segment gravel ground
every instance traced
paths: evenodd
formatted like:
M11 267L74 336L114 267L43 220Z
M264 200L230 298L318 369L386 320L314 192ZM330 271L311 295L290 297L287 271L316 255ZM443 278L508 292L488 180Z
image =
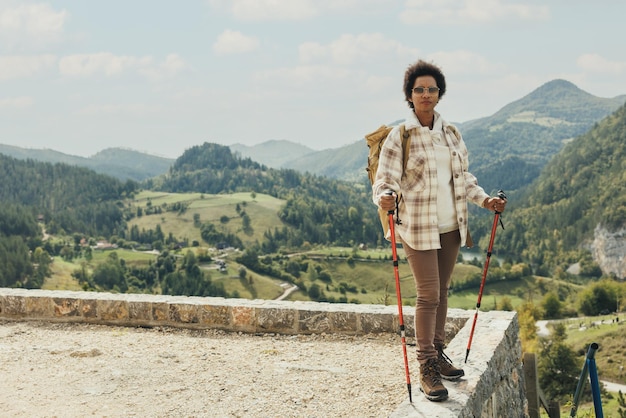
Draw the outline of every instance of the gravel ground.
M0 321L0 415L10 417L326 417L386 417L408 398L400 337L395 335L358 336L324 335L253 335L206 330L124 328L95 325ZM411 360L414 399L419 396L416 361ZM413 347L408 347L410 358L414 358Z

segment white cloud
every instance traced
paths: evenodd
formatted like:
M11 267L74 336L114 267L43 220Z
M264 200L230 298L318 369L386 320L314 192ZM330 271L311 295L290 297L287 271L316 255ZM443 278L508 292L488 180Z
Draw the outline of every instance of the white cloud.
M418 55L419 49L408 47L397 41L390 39L379 33L366 33L357 35L345 34L341 36L327 45L323 45L312 42L302 44L299 48L300 61L304 63L311 63L317 61L328 60L333 63L345 66L360 63L370 63L395 57L414 57Z
M432 61L437 65L441 67L445 74L478 74L483 75L494 74L505 70L503 65L491 63L486 58L481 55L468 50L459 50L455 51L445 51L433 53L426 57L426 61Z
M537 6L523 3L504 2L500 0L440 0L436 2L423 0L407 0L405 9L400 15L400 20L407 24L422 24L426 23L439 24L451 24L484 23L498 21L505 21L509 19L524 20L543 20L549 18L550 14L548 6L541 5Z
M43 55L23 56L0 56L0 81L14 79L31 77L38 73L54 68L57 59L54 55L47 54Z
M62 75L83 77L101 74L108 76L120 75L122 73L136 67L147 64L151 62L151 58L147 57L142 58L138 58L131 56L117 56L111 53L105 52L100 53L86 54L79 54L67 56L60 59L59 66L59 70Z
M352 16L360 14L374 14L390 7L388 0L209 0L209 4L215 8L229 11L235 19L243 21L283 21L311 19L326 14L347 13Z
M169 54L163 62L155 66L150 66L138 69L138 72L152 81L159 81L168 78L174 77L174 76L188 67L185 61L177 54Z
M583 54L577 60L577 65L585 71L598 74L620 74L626 72L626 62L611 61L597 54Z
M5 99L0 98L0 109L22 109L30 107L34 102L33 97L21 96L20 97L4 98Z
M227 54L244 53L252 51L258 48L260 44L259 40L253 37L247 36L238 31L226 30L220 34L213 46L214 51L218 54Z
M389 76L377 76L371 75L366 78L364 85L369 92L376 91L391 91L396 84L398 84L398 78Z
M232 12L235 18L242 20L294 20L307 19L316 16L319 12L313 0L232 0Z
M345 69L339 69L335 67L320 65L301 65L293 67L287 67L279 68L263 72L257 74L256 79L274 80L284 82L289 82L298 85L315 83L321 80L340 80L345 79L352 75L352 71Z
M151 106L143 104L92 104L94 105L89 105L78 111L77 113L83 115L95 116L108 115L140 116L151 115L157 113L161 110L158 106Z
M362 34L344 34L326 44L311 42L304 43L299 46L299 64L261 71L256 74L255 79L267 98L278 91L284 91L287 96L303 97L311 101L325 97L331 92L333 98L338 101L348 100L348 98L365 97L371 100L373 95L399 88L403 71L402 67L413 60L418 54L418 50L407 46L380 33L364 33Z
M140 57L130 56L120 56L107 52L100 53L71 55L61 58L59 62L59 70L61 74L65 76L86 77L103 75L107 77L119 76L128 73L136 73L146 77L152 81L156 81L173 76L186 67L185 62L176 54L169 54L163 63L155 63L153 57L149 56Z
M13 6L0 6L0 33L2 36L2 42L5 46L14 47L15 45L32 44L45 44L59 40L63 32L63 27L69 16L68 12L64 10L58 11L53 10L48 4L42 3L37 4L20 4Z

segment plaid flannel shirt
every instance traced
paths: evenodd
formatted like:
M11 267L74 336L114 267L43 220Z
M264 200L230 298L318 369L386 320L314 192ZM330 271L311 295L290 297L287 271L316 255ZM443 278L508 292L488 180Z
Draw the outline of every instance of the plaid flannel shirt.
M412 248L418 250L441 249L438 225L437 204L437 170L434 146L428 127L422 127L415 114L411 111L411 116L404 122L406 131L410 133L410 149L405 172L403 173L403 153L399 127L395 127L389 134L382 147L375 181L372 187L374 203L378 205L379 198L388 188L403 194L399 203L397 215L402 224L395 225L396 238L400 238ZM450 151L455 207L462 245L466 245L468 234L468 201L482 207L483 201L490 196L479 186L476 178L468 170L468 151L461 136L457 137L453 131L457 129L442 119L444 136ZM390 234L385 238L390 239Z

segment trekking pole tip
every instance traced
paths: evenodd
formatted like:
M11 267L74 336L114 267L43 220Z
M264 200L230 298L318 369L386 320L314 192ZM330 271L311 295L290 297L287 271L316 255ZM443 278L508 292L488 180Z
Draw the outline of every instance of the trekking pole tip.
M466 350L465 363L467 363L468 358L470 350L471 349L468 349Z
M412 397L411 384L409 383L408 382L407 386L409 397L409 401L412 405Z

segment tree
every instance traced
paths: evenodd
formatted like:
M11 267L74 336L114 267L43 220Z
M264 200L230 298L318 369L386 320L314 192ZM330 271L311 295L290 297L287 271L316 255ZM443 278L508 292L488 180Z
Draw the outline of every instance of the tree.
M626 399L623 394L621 390L619 391L618 392L618 402L619 406L618 410L619 418L626 418Z
M538 364L539 384L542 389L549 399L559 399L563 400L575 393L580 372L575 353L565 342L566 335L565 326L557 323L550 339L541 339L541 351Z
M75 256L74 249L70 246L66 245L61 249L60 256L66 261L71 261Z
M498 310L507 311L513 311L514 309L511 300L508 296L504 296L499 300L501 301L497 304L497 308Z
M294 260L290 259L285 265L284 268L285 271L290 274L297 278L301 277L300 276L301 268L300 263Z
M166 274L161 286L163 294L194 296L228 296L221 283L213 283L209 274L201 270L197 264L197 260L191 251L188 251L181 266L177 271Z
M37 247L32 255L32 261L34 266L36 266L32 279L28 282L30 288L40 288L43 284L45 277L50 276L50 270L51 258L49 254L41 247Z
M591 316L599 315L602 310L608 309L612 312L617 305L617 296L619 292L617 283L607 280L603 280L590 286L589 286L580 293L578 301L580 310L583 314Z
M520 326L520 335L522 342L522 350L525 352L536 352L537 336L536 322L540 317L539 310L530 301L521 305L517 308L518 314L518 319Z
M544 297L542 301L542 307L544 311L544 319L557 319L562 317L562 303L554 292L548 292Z
M308 293L309 297L314 301L319 300L322 294L322 292L318 284L312 284L309 288Z
M116 290L124 293L127 289L125 270L116 252L111 252L108 256L106 260L95 267L92 277L94 283L106 290Z
M248 235L252 235L254 230L253 229L251 225L251 219L247 213L244 213L242 217L242 228L245 234Z

